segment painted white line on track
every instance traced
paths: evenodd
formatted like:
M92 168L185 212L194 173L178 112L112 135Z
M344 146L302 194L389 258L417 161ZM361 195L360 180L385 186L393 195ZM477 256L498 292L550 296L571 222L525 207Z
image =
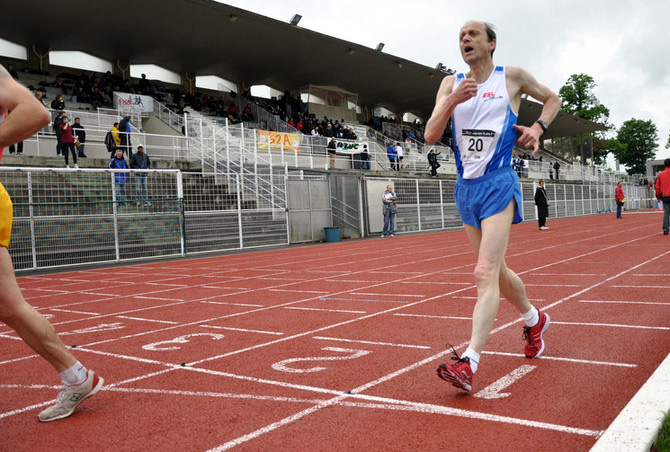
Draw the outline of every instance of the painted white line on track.
M269 289L269 291L280 292L301 293L325 294L329 293L329 291L323 290L315 290L293 289Z
M472 317L447 316L432 315L412 314L399 313L395 313L394 316L412 317L423 318L443 319L452 320L472 320Z
M664 286L644 285L613 285L612 288L625 288L646 289L670 289L670 286Z
M405 348L426 349L430 349L430 346L416 345L402 344L394 343L380 342L361 340L339 338L318 336L316 336L312 339L331 341L335 341L351 343L356 343L374 345L390 346L395 347Z
M603 277L601 276L606 276L606 274L598 273L599 274L589 273L540 273L530 272L529 275L538 276L598 276Z
M390 294L386 293L377 293L357 292L350 292L350 294L354 295L375 296L387 296ZM426 295L410 294L393 293L393 296L402 297L409 297L424 298L425 296Z
M238 328L228 327L209 325L198 325L203 328L218 329L235 331L244 332L248 332L261 334L272 335L283 335L286 333L269 331L257 330Z
M638 325L616 324L599 323L585 322L573 322L555 321L551 321L552 324L560 325L583 326L597 326L608 327L625 328L640 329L663 330L670 330L670 327L650 326Z
M616 367L633 368L637 367L637 364L633 364L617 362L612 362L589 360L571 358L561 357L543 355L534 359L556 361L571 362L583 364L611 366ZM517 353L512 353L492 351L483 351L482 354L505 356L522 358L525 360L529 359L525 355ZM551 323L554 324L553 320Z
M585 303L613 304L631 304L654 305L665 305L670 306L670 302L656 302L634 301L627 301L605 300L578 300L578 302Z
M547 284L543 283L539 284L525 283L524 281L524 286L531 287L581 287L581 285L575 284Z
M642 387L619 414L605 432L591 449L591 452L608 452L616 450L624 451L649 451L657 435L665 416L670 410L670 353L649 378Z
M240 306L247 307L264 307L265 305L254 304L240 303L223 302L209 301L204 300L199 302L208 304L227 305Z
M179 322L162 320L133 317L130 316L118 315L117 318L121 318L125 319L143 321L147 322L151 322L167 324L171 324L175 325L180 323Z
M366 312L367 311L347 310L328 309L322 308L297 307L285 307L284 309L294 310L317 311L325 312L342 313L346 313L365 314Z
M95 315L93 316L101 315L100 313L92 312L88 312L69 310L57 308L46 308L51 311L52 311L69 313L87 315Z

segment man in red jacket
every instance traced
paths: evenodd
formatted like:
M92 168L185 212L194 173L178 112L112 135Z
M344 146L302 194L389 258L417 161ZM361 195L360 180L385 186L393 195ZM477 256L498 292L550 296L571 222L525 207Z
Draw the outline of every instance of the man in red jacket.
M668 236L670 225L670 157L664 160L665 169L657 176L655 190L657 199L661 200L663 204L663 234Z
M622 213L622 208L625 202L625 200L621 182L618 182L618 183L615 190L615 199L617 206L617 214L616 218L620 219L622 218L621 211Z

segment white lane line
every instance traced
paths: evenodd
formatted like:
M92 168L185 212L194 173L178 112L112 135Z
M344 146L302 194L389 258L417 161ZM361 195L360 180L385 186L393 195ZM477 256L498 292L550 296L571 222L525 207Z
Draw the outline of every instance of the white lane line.
M581 326L597 326L610 327L625 328L640 329L663 330L670 330L670 327L650 326L639 325L617 324L598 323L586 322L573 322L555 321L551 321L552 324L562 325Z
M101 315L100 313L90 312L77 311L73 310L69 310L57 308L46 308L51 311L52 311L69 313L87 315Z
M598 276L602 277L608 275L599 273L598 274L590 273L540 273L530 272L527 274L535 276Z
M455 320L472 320L472 317L447 316L431 315L411 314L397 313L393 315L396 316L410 317L425 318L442 319Z
M315 290L293 289L269 289L269 291L281 292L300 293L326 294L330 292L329 291L321 290Z
M237 303L226 302L206 301L201 301L201 303L211 304L224 305L242 306L245 307L264 307L264 305L255 304Z
M322 308L297 307L285 307L284 309L294 310L317 311L325 312L344 313L348 313L365 314L366 312L367 311L347 310L328 309Z
M605 432L591 449L591 452L607 452L615 450L638 451L646 451L650 450L660 428L666 413L670 412L670 353L649 378L642 387L619 414Z
M228 327L209 325L198 325L203 328L218 329L235 331L244 332L248 332L261 334L274 335L283 335L286 333L269 331L257 330L247 329Z
M171 324L175 325L180 323L179 322L162 320L152 319L141 318L128 316L120 315L118 315L115 317L120 318L134 320L149 322L161 323L166 324Z
M633 364L617 362L612 362L589 360L571 358L561 357L543 355L535 359L567 362L571 362L583 364L596 365L612 366L616 367L633 368L637 367L637 364ZM505 356L527 359L524 354L491 351L483 351L482 354ZM553 320L551 323L554 324Z
M670 289L670 286L664 286L644 285L613 285L610 287L615 288L627 288L646 289Z
M581 287L581 285L575 284L551 284L539 283L541 284L525 283L524 281L524 286L531 287Z
M386 293L375 293L355 292L350 292L350 294L355 295L376 296L387 296L390 294ZM393 293L393 296L402 297L409 297L424 298L425 296L426 295L409 294Z
M312 339L331 341L334 341L352 343L356 343L374 345L390 346L394 347L407 348L425 349L429 349L432 347L428 346L416 345L402 344L382 342L378 342L370 341L349 339L329 337L316 336Z
M613 304L632 304L655 305L665 305L670 306L670 302L656 302L634 301L627 301L605 300L578 300L578 302L585 303Z

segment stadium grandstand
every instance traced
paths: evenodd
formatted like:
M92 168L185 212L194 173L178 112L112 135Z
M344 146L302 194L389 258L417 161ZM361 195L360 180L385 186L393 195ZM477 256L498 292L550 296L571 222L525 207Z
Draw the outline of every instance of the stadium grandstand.
M85 155L72 169L56 153L57 140L50 125L23 144L21 155L5 151L0 176L15 203L15 217L11 251L17 271L84 264L105 263L323 241L326 228L338 228L339 238L360 238L379 234L383 226L379 197L388 183L393 183L399 199L397 233L409 233L462 227L452 198L456 172L449 136L429 148L422 139L423 122L431 112L440 82L451 71L441 64L434 68L230 6L208 0L174 0L167 9L160 1L128 2L124 0L96 2L96 10L133 11L122 18L111 20L107 14L90 14L91 2L72 0L66 8L50 8L35 0L9 0L4 6L13 12L0 18L0 38L26 48L26 58L2 58L3 66L12 65L22 85L41 94L46 107L60 94L69 118L79 117L86 132ZM592 134L606 127L561 112L545 136L538 156L530 157L523 149L516 150L524 198L524 219L535 220L533 196L537 181L544 178L556 218L611 212L614 205L615 176L592 163ZM104 141L107 134L123 117L130 117L129 147L134 151L141 143L153 162L151 170L109 170L110 152ZM49 51L80 51L111 63L112 70L105 74L50 64ZM180 84L130 76L130 65L154 64L180 75ZM627 186L627 209L651 208L655 197L646 186ZM216 76L231 82L233 89L218 90L196 88L197 76ZM388 143L400 143L406 153L401 171L393 171L386 154ZM530 126L538 116L541 105L524 98L518 123ZM149 203L139 203L135 191L138 174L147 174ZM426 156L432 147L441 154L438 178L430 178ZM251 86L269 86L278 94L268 99L251 96ZM330 167L327 146L332 136L337 144L334 168ZM371 169L361 169L361 149L369 149ZM114 175L130 171L126 188ZM78 24L63 32L63 23Z

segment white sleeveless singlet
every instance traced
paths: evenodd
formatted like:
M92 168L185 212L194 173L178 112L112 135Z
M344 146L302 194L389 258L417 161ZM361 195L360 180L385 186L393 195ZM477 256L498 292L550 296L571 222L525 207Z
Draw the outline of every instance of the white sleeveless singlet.
M452 132L458 175L465 179L474 179L502 167L512 165L512 152L516 136L516 132L513 127L517 120L518 115L512 110L511 102L506 85L506 74L504 66L496 66L487 80L483 83L478 85L477 96L456 106L452 116ZM461 73L456 75L453 90L465 79L465 75Z

